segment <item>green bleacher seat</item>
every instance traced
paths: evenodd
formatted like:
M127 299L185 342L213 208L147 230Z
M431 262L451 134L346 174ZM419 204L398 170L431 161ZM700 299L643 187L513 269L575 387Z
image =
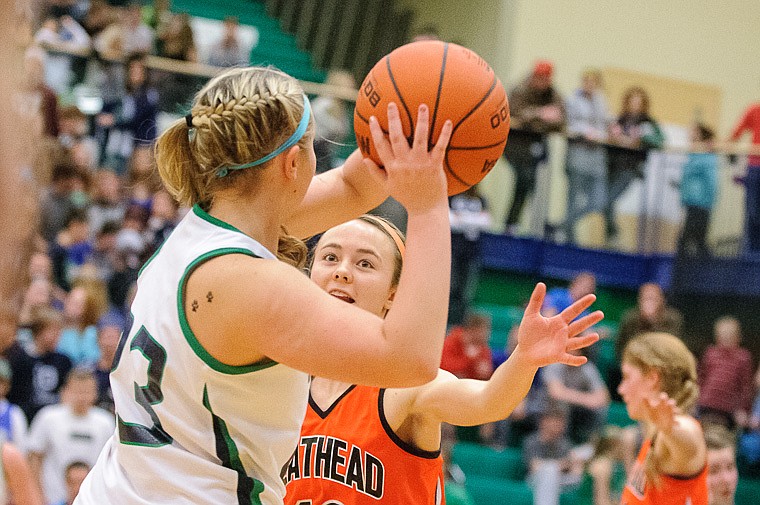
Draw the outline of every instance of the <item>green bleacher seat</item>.
M740 478L737 488L735 500L735 505L757 505L760 501L760 479L756 479Z
M468 476L465 483L466 488L476 505L494 505L504 503L511 505L533 505L533 495L532 491L526 483L522 481L476 476Z
M628 415L625 403L621 402L611 402L608 412L607 419L607 424L623 427L635 424L635 421L631 420Z
M496 450L486 446L474 443L458 442L453 446L451 458L453 462L460 466L467 477L477 476L520 480L524 478L526 472L522 457L522 450L515 448L507 448L503 450Z

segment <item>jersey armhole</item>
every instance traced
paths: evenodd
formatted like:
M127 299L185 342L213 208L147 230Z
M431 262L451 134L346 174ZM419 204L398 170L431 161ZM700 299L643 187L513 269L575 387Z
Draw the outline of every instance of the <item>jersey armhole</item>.
M434 459L438 458L441 452L440 449L436 451L429 451L423 450L401 439L393 430L387 420L384 410L384 396L387 389L380 389L378 393L378 413L381 424L386 434L398 447L411 455L426 459Z

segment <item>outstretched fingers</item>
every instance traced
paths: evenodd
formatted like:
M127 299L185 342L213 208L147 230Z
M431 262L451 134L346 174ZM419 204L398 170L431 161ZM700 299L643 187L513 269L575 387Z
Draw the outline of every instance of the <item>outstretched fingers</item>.
M596 333L592 333L590 334L581 336L569 339L566 347L566 351L573 351L585 348L591 346L599 340L599 335Z
M546 285L540 281L536 285L532 293L524 313L524 317L530 315L535 314L540 315L540 310L543 305L546 293Z
M565 353L559 361L561 363L571 366L580 366L584 364L588 361L585 356L581 356Z
M414 136L413 145L413 149L418 151L427 152L428 146L429 124L429 112L428 108L425 104L421 104L418 110L417 121Z
M410 147L407 139L404 135L399 112L397 105L393 102L388 104L387 114L388 118L388 125L390 145L395 156L398 157L409 151Z
M568 326L568 333L571 337L579 334L601 321L604 317L603 312L599 310L570 323Z
M596 300L596 296L592 294L588 294L577 301L561 312L560 315L565 322L569 323L572 321L592 304Z
M453 131L453 124L451 120L446 120L436 143L431 152L432 158L435 163L438 164L442 163Z

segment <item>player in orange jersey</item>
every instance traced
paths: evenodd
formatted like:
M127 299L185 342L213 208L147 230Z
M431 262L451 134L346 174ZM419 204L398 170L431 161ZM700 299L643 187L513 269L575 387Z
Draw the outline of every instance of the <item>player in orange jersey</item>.
M526 394L539 367L556 362L579 365L587 359L570 353L597 341L597 334L577 336L604 317L599 311L574 321L596 298L592 295L586 296L558 315L547 319L539 313L547 289L540 283L534 291L520 326L517 346L507 362L497 369L489 381L461 380L441 369L436 379L420 387L405 389L381 389L314 377L311 383L309 405L299 445L289 464L283 468L282 476L287 485L286 505L366 504L431 505L443 503L443 474L440 454L441 424L476 425L506 418ZM385 221L372 216L365 216L326 231L317 244L311 268L311 279L333 296L383 317L400 297L396 291L405 248L400 232Z
M636 462L630 471L622 498L622 505L708 505L707 476L707 450L701 426L696 419L687 413L694 406L698 396L698 390L695 358L681 340L667 333L646 333L629 342L623 354L622 367L622 381L618 389L626 404L629 416L642 422L644 429L644 440Z

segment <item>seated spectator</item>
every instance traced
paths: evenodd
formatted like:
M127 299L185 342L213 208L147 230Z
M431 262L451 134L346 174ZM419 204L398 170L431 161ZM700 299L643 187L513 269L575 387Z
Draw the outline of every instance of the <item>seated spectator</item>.
M19 333L24 335L21 338L23 344L31 341L31 334L21 330L28 330L32 323L35 313L42 308L48 308L52 307L53 297L52 283L47 279L43 278L34 278L24 292L24 294L21 307L18 314Z
M101 316L105 313L108 307L108 297L105 283L97 279L79 279L67 297L64 308L65 324L57 350L70 358L75 366L93 366L100 360L100 351L97 344L97 334L96 325Z
M69 214L64 229L57 236L50 249L50 255L52 260L56 283L65 290L69 289L80 268L89 260L94 248L90 240L89 224L85 212L74 208Z
M622 493L626 480L626 472L623 437L621 429L615 426L608 426L595 436L594 449L593 455L586 465L581 484L576 495L576 499L579 503L599 505L619 505Z
M115 265L118 260L117 237L121 225L114 221L108 221L102 226L95 239L93 252L87 264L95 269L95 276L103 282L108 283L113 275L115 270Z
M706 242L711 212L716 200L718 189L718 158L714 152L714 131L701 123L694 126L690 133L692 145L685 164L680 184L680 201L686 212L682 231L678 244L678 255L705 256L709 255L709 249Z
M249 48L244 47L238 33L239 22L237 18L233 16L228 16L223 20L224 30L223 37L211 47L208 59L208 64L216 67L244 66L249 64Z
M90 37L82 26L68 14L59 18L50 17L45 20L42 26L35 35L35 43L52 46L53 51L48 55L45 70L46 75L45 81L58 95L67 93L74 80L74 75L72 71L73 55L54 52L58 48L73 52L83 52L90 49Z
M94 191L93 193L92 202L87 211L87 216L89 221L91 234L93 238L99 233L106 222L119 223L124 217L126 206L121 178L113 172L108 170L100 170L95 175Z
M567 417L566 422L570 439L574 442L580 444L589 442L591 436L601 430L605 423L610 400L608 389L594 363L588 360L585 364L575 367L557 363L545 367L542 378L545 384L549 398L559 407L565 410Z
M708 425L704 426L707 448L707 458L708 472L707 481L709 497L709 505L734 505L735 494L739 478L736 461L736 436L720 425Z
M22 453L26 450L27 428L27 419L20 407L8 401L7 396L10 390L13 374L10 363L5 358L0 358L0 440L13 443Z
M118 10L112 8L106 0L91 0L89 8L82 22L83 26L92 39L95 39L104 29L118 21L119 14Z
M196 61L197 56L196 51L193 31L190 25L190 16L186 13L179 14L169 14L169 20L159 30L157 35L158 49L157 54L163 57L185 61Z
M91 468L88 464L81 461L75 461L67 466L65 470L66 499L54 505L72 505L78 494L82 483L88 474Z
M154 194L153 197L150 214L144 234L147 238L147 247L151 254L158 249L173 230L177 224L179 217L178 206L176 202L167 191L162 189Z
M125 59L128 55L138 53L149 54L153 51L154 35L152 30L142 22L141 5L137 3L131 3L128 7L120 12L118 22L109 25L94 39L94 47L102 56L108 59L119 60Z
M480 195L477 184L460 194L453 196L449 199L451 230L452 261L448 324L453 325L461 324L467 310L471 303L480 269L480 234L491 226L491 217L488 211L486 200Z
M8 395L8 400L22 408L30 423L41 408L58 403L60 389L66 377L72 368L71 360L66 356L56 351L63 325L63 316L53 309L45 308L36 313L32 326L33 342L28 352L18 343L14 343L6 353L7 357L12 369L11 389Z
M491 329L491 321L488 315L473 312L466 317L463 326L454 327L444 341L441 368L450 372L460 378L488 380L493 372L491 353L488 343Z
M542 414L539 422L538 431L528 436L525 441L523 448L523 458L528 471L527 481L533 490L534 505L558 505L560 493L576 488L580 482L583 470L583 461L573 452L571 443L566 434L566 419L564 411L552 406Z
M98 323L97 341L100 354L100 359L95 368L95 376L98 386L98 395L96 405L104 410L114 413L114 401L110 385L110 374L114 361L122 332L126 330L123 316L115 311L110 311L102 317Z
M76 461L81 461L91 466L95 463L101 450L114 431L115 425L113 416L109 413L93 406L97 396L97 384L91 371L76 368L68 377L62 392L62 404L45 407L40 412L31 425L29 441L29 459L33 477L43 491L46 499L46 503L55 503L65 501L67 497L65 478L67 466Z
M739 321L733 317L728 316L717 319L714 326L715 344L708 347L699 362L698 375L700 394L697 404L701 423L721 424L732 431L736 426L742 427L746 425L752 402L753 388L751 353L741 345L741 327Z
M40 232L43 238L51 243L55 240L58 234L66 225L66 220L74 209L74 204L72 197L78 177L76 168L71 160L69 158L60 160L53 165L50 187L43 193L40 204Z
M550 317L561 312L585 295L594 293L596 289L596 279L593 273L589 272L581 272L574 277L567 288L560 288L558 287L548 290L542 309L542 314L546 317Z

